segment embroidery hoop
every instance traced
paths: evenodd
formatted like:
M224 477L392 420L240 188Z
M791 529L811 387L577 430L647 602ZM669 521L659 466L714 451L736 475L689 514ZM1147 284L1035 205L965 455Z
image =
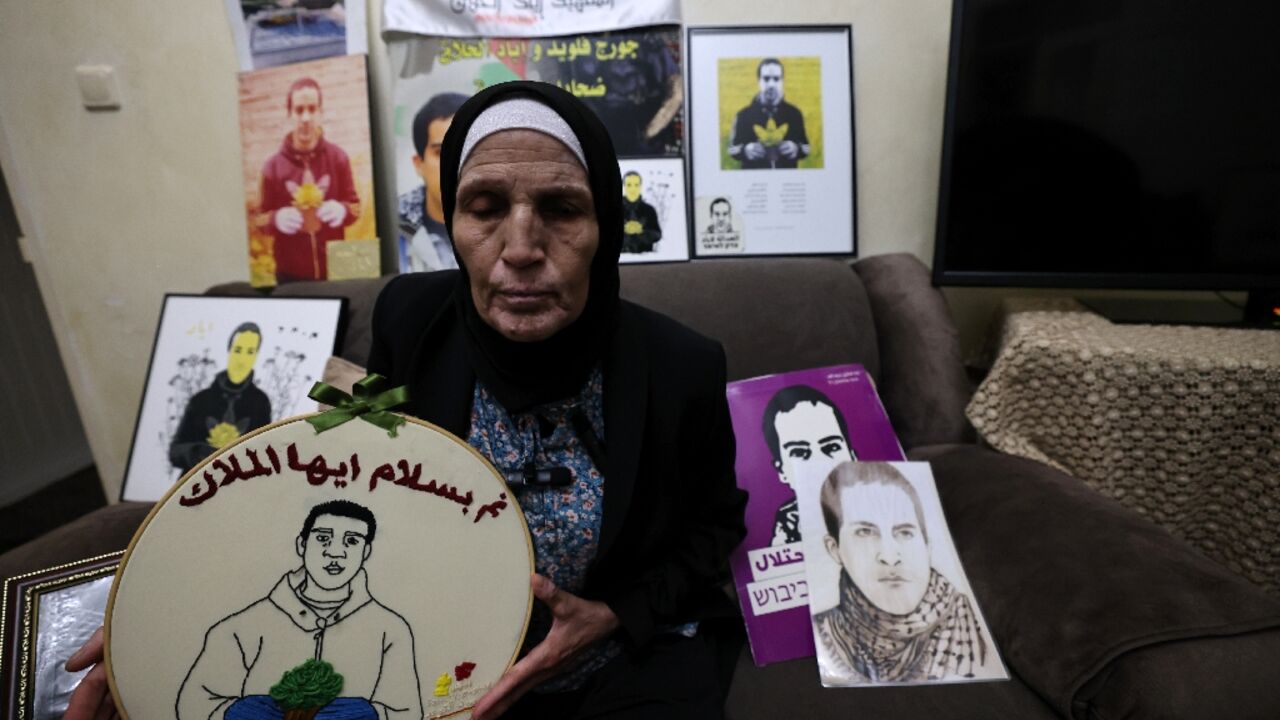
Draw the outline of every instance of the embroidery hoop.
M346 499L368 507L378 520L373 552L365 564L371 596L406 619L413 632L417 678L425 718L462 717L515 660L527 629L533 598L528 579L534 571L533 547L522 510L495 468L467 443L435 425L408 416L397 437L358 419L318 435L301 415L260 428L207 458L182 477L150 512L125 551L108 603L105 626L107 682L123 718L173 714L178 693L211 625L265 597L282 575L303 565L292 544L310 508L329 499ZM359 454L360 474L343 488L330 481L314 486L305 473L288 468L288 445L295 444L300 465L319 454L334 466ZM197 487L207 487L206 475L226 477L214 464L237 456L244 467L251 449L272 473L250 479L239 477L215 490L205 503L188 507ZM437 491L424 491L381 478L371 490L370 481L377 466L401 459L422 464L421 486L438 479ZM463 662L476 662L470 678L450 681L450 696L436 697L437 680ZM208 559L209 546L217 541L232 551L227 559ZM478 519L479 509L501 498L507 506ZM278 475L264 448L274 447L281 467ZM464 515L459 498L470 492L472 500ZM223 532L201 533L231 519ZM421 548L435 548L435 554L422 558ZM461 582L440 581L454 572ZM441 486L456 489L451 499Z

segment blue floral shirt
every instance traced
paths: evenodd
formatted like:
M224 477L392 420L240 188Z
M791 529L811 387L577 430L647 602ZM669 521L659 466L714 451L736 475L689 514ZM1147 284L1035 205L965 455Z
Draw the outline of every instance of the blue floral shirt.
M490 460L503 475L518 474L528 466L538 470L565 466L573 479L567 487L512 486L524 514L533 540L536 571L570 593L580 594L585 586L586 572L598 549L603 507L604 479L583 442L574 429L574 414L584 416L602 445L604 440L603 375L597 366L577 396L511 415L478 380L475 386L468 443ZM621 643L612 638L585 651L573 668L536 688L540 692L554 692L579 688L590 674L621 653ZM536 602L525 642L525 651L540 642L550 629L551 617L545 606Z

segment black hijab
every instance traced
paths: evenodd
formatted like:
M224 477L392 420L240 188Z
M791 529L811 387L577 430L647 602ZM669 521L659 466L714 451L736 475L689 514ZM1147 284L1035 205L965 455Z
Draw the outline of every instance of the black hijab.
M622 243L622 195L618 161L607 131L596 115L574 96L554 85L529 81L515 81L491 86L467 100L454 116L441 147L440 183L445 223L451 239L462 148L469 129L482 111L502 100L521 97L541 102L563 118L577 137L584 154L599 232L599 244L590 267L589 295L580 317L548 339L532 342L516 342L503 337L480 317L470 292L470 276L454 243L454 251L459 260L460 279L452 294L464 332L468 360L477 377L511 413L577 394L606 350L615 324L619 290L618 260Z

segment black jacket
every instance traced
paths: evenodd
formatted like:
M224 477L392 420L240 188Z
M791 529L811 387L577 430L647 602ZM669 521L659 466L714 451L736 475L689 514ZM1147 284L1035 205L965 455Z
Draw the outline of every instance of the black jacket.
M583 596L605 602L618 616L629 640L644 645L659 626L736 612L720 587L729 553L746 535L742 517L747 495L736 487L734 471L735 445L725 397L725 361L722 347L665 316L624 301L619 309L619 321L604 360L605 468L604 510L598 553L588 572ZM436 424L465 439L468 433L475 376L465 358L464 336L450 295L459 275L454 271L397 276L381 293L375 307L368 369L408 387L412 398L404 412Z

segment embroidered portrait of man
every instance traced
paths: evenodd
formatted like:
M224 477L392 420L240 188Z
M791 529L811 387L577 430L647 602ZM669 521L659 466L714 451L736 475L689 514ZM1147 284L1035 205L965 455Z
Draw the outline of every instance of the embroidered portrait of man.
M179 720L222 718L226 720L279 720L285 717L271 693L286 673L310 660L327 662L342 677L341 694L322 707L323 716L367 720L387 718L419 719L424 715L411 628L401 615L378 602L371 594L365 564L372 554L377 525L373 512L360 504L344 500L332 500L312 506L293 543L302 565L284 574L266 596L216 622L206 633L204 643L180 689L175 708Z

